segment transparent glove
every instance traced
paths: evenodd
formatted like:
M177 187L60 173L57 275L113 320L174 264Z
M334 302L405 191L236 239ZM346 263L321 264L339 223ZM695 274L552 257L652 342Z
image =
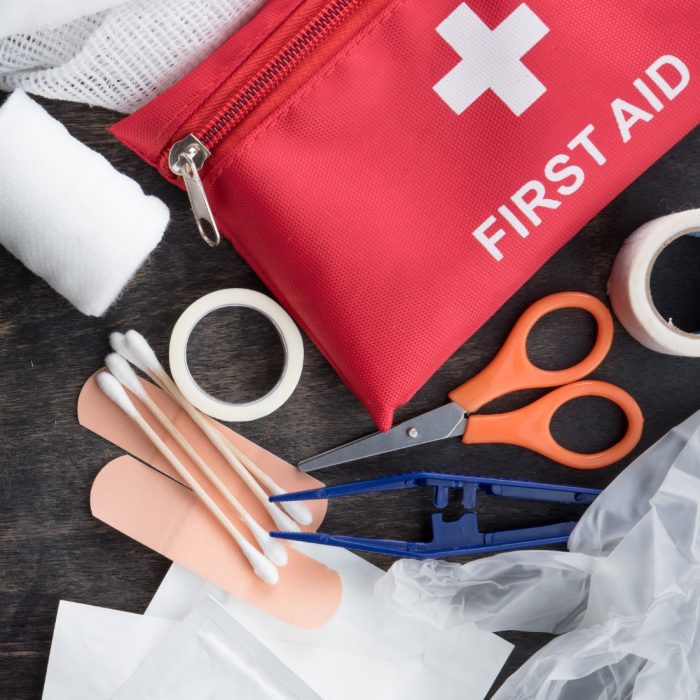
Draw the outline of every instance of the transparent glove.
M700 411L667 434L629 466L588 509L568 540L569 553L530 550L504 553L462 565L439 562L398 561L377 585L375 593L398 611L427 620L443 628L474 621L482 629L553 632L560 635L528 660L499 690L494 700L647 700L696 698L700 696L700 565Z

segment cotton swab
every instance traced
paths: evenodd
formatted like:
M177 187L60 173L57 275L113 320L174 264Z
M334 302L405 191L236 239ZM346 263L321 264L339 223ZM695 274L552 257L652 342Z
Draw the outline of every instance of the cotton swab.
M150 374L145 366L140 363L138 359L129 350L125 335L122 333L116 331L111 333L109 339L110 345L115 352L141 371L155 381L155 378Z
M243 464L259 481L265 485L271 495L280 495L288 492L280 486L266 473L259 467L239 448L229 438L224 437L225 442ZM310 524L313 518L311 511L306 504L300 501L291 501L289 502L281 502L280 504L292 518L302 525L306 525Z
M206 423L206 420L183 396L175 384L171 381L174 390L170 391L161 379L161 373L170 379L145 339L135 331L131 331L132 343L138 344L145 360L150 363L151 368L142 362L137 355L130 351L126 336L114 331L110 336L110 343L113 349L120 355L143 372L176 400L201 427L200 418ZM262 470L229 439L224 438L229 448L243 464L260 482L264 483L272 495L279 495L287 492ZM312 522L312 515L310 509L302 502L282 502L280 506L301 525L306 525Z
M275 564L279 566L284 566L288 560L287 550L283 544L272 538L269 534L250 514L241 503L231 492L207 463L196 451L172 422L148 394L129 364L123 357L116 353L110 353L105 360L107 367L111 373L121 384L134 393L156 418L185 452L214 485L221 494L233 508L249 529L265 555Z
M212 442L238 475L242 478L259 501L266 506L278 529L285 531L299 532L299 526L279 508L268 500L268 496L231 449L219 431L183 397L176 385L161 365L152 349L143 336L132 329L125 334L127 352L137 360L137 365L144 368L144 372L161 386L166 392L170 394L197 424Z
M128 416L135 422L153 444L163 455L180 476L194 492L212 514L233 538L251 565L257 576L267 583L275 585L279 580L279 572L273 563L247 541L195 479L191 475L179 460L142 416L134 405L117 379L107 372L100 372L97 377L97 382L101 390Z

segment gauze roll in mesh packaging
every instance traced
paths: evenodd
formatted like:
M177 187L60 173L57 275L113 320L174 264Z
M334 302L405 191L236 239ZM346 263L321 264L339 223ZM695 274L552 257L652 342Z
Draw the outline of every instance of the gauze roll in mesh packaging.
M0 5L0 37L23 33L29 33L41 28L56 27L83 16L100 12L117 5L122 4L127 0L63 0L59 2L52 0L4 0Z
M28 33L10 35L0 39L0 89L8 91L19 88L27 92L50 98L82 102L127 113L134 111L177 81L250 17L261 4L263 0L140 0L124 4L115 0L97 0L82 3L84 7L114 5L108 10L78 17L75 0L67 4L65 17L76 17L65 24L44 28L44 22L37 21L35 30ZM26 26L26 22L18 20L17 26ZM0 24L0 37L6 34Z
M64 126L21 91L16 91L0 108L0 131L3 141L3 168L0 177L0 243L36 274L40 276L84 314L98 316L105 312L160 240L169 220L169 210L158 198L145 195L136 182L115 170L106 159L71 136Z

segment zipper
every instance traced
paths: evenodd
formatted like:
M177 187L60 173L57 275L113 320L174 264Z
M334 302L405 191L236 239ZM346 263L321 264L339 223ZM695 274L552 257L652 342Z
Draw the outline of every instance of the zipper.
M220 236L199 172L211 153L197 137L191 134L173 145L169 154L168 164L173 173L183 178L185 186L198 230L204 241L211 247L217 246L220 242Z
M191 133L175 143L170 149L167 158L170 171L183 178L199 233L208 245L215 246L220 242L220 235L200 175L202 167L211 154L213 148L241 123L290 72L359 4L362 0L333 0L289 41L282 50L242 87L226 106L198 130L199 135Z

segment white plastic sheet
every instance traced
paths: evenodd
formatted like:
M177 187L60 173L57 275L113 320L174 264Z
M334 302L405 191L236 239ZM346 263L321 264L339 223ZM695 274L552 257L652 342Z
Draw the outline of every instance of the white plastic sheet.
M485 696L503 665L512 647L508 642L473 625L464 625L448 630L439 630L429 623L394 613L374 598L373 589L382 574L381 570L346 550L318 545L299 544L299 549L337 571L342 578L343 594L340 608L330 621L319 628L306 630L288 624L228 594L178 566L172 566L145 613L180 620L196 605L208 596L215 598L249 631L325 700L355 700L362 698L417 700L436 698L443 700L478 700Z
M217 603L209 598L201 602L182 622L65 601L60 601L42 698L46 700L88 699L93 700L192 700L196 698L230 698L233 691L238 700L320 700L319 696L310 689L260 642Z
M153 651L112 698L112 700L192 700L196 698L250 700L322 700L261 643L238 623L213 599L207 598L181 622L170 636Z
M670 432L630 465L587 510L568 541L570 552L524 551L501 554L464 565L406 560L397 562L376 587L377 595L395 609L448 629L474 623L487 630L522 630L552 632L561 634L527 661L500 689L493 700L688 700L700 697L700 443L700 411Z
M175 621L61 600L59 604L43 692L42 700L107 700L113 695L148 656L179 625Z

